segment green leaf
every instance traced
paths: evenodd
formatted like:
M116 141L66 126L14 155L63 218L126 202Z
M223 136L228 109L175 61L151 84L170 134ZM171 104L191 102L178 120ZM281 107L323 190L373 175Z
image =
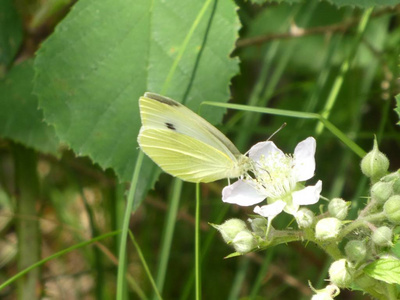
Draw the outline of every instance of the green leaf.
M364 268L364 272L368 275L378 280L383 281L387 283L395 283L400 284L400 260L393 258L383 258L375 261Z
M399 122L396 123L399 125L400 125L400 94L395 97L396 99L396 108L394 109L396 113L397 113L399 118Z
M32 148L41 152L55 154L59 143L53 128L43 122L43 114L41 110L38 110L38 102L36 97L32 93L33 86L32 81L34 76L33 61L27 61L12 68L5 79L0 81L0 133L1 137L10 139Z
M394 6L400 3L399 2L398 0L325 0L339 7L344 6L356 6L364 8L367 8L375 6ZM302 0L252 0L250 1L257 4L272 3L277 3L275 2L281 3L283 2L293 4L293 3L306 2Z
M376 7L387 6L394 6L400 3L399 2L398 0L326 0L329 2L340 7L343 6L354 6L364 8L368 8L376 6Z
M224 257L224 259L233 258L233 257L242 256L243 254L244 253L234 252Z
M7 68L14 58L20 46L22 39L23 34L21 21L18 15L14 6L13 0L2 0L0 3L0 77L4 73L6 68Z
M141 123L138 110L138 98L147 91L162 93L186 104L193 110L198 110L201 100L228 101L230 80L238 71L238 60L229 57L234 45L239 27L235 3L231 1L191 1L105 0L87 0L77 2L69 14L57 27L54 33L42 46L38 53L35 63L36 75L35 90L47 121L54 126L59 137L79 155L87 155L104 168L113 168L121 181L130 181L138 151L137 137ZM142 168L142 183L138 186L145 191L151 180L155 166L147 160ZM207 119L214 123L220 120L225 111L204 107L201 111Z
M253 3L257 4L272 3L281 3L283 2L292 4L293 3L298 3L304 1L302 0L249 0Z

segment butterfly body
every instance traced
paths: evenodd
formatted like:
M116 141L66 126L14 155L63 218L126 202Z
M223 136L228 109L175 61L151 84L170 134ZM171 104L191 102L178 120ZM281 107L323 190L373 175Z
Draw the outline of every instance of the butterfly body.
M250 158L241 154L229 139L211 124L180 103L166 97L151 93L146 93L139 100L140 113L142 122L142 127L139 133L138 142L143 151L166 172L183 180L191 182L210 182L225 178L239 177L247 170Z

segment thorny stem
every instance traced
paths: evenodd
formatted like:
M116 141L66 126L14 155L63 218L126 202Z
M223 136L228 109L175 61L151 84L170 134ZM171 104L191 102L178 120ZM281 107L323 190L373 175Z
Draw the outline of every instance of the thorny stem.
M367 215L371 210L377 206L378 202L373 198L371 200L360 213L357 219L359 219Z
M374 222L384 220L386 217L383 211L379 213L374 214L361 218L359 218L354 221L348 225L344 228L343 229L338 237L339 241L343 239L346 235L350 233L354 230L359 227L366 227L369 222Z

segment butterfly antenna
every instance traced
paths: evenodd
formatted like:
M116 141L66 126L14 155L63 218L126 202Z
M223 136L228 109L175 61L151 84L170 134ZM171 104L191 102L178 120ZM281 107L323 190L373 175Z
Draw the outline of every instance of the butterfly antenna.
M268 141L276 134L286 126L288 124L285 122L271 135L270 136L266 141ZM247 155L250 150L249 150L243 155Z
M268 141L276 134L285 127L286 127L287 123L285 121L271 136L266 140Z

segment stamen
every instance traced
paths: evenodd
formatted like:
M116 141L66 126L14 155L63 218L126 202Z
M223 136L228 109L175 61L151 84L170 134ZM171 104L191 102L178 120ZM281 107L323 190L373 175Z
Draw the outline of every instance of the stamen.
M259 161L255 163L253 170L254 178L248 174L247 179L253 181L255 188L269 197L274 198L281 198L292 191L297 184L292 175L292 168L294 164L292 155L284 155L283 157L277 153L274 153L265 157L263 154L260 158Z

